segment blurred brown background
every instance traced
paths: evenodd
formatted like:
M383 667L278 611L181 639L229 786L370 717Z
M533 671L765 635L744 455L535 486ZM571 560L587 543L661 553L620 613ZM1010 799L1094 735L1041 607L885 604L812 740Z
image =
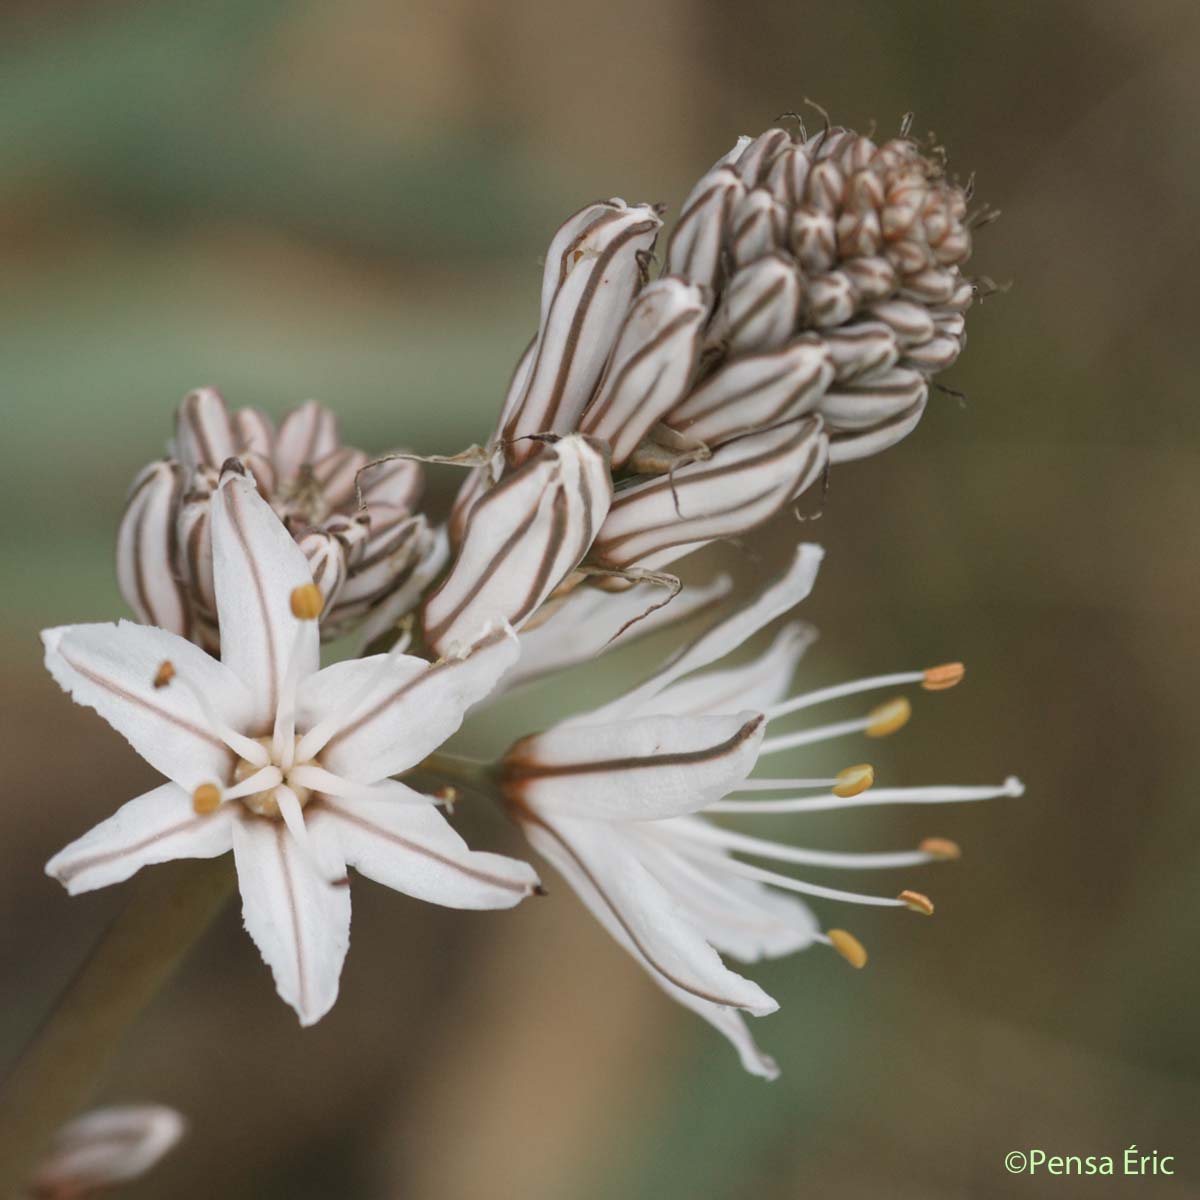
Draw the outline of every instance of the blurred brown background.
M734 140L815 97L842 123L891 129L912 108L1004 217L980 236L973 266L1015 286L970 314L971 346L948 379L968 400L936 396L918 433L887 455L837 470L822 519L800 530L830 549L809 616L824 633L805 668L813 683L963 657L968 685L918 704L917 719L874 760L894 783L1026 779L1025 799L951 809L883 809L771 828L819 846L881 848L940 833L963 842L965 861L895 881L929 889L940 906L931 923L885 911L820 909L823 922L852 927L873 951L861 975L819 950L754 971L784 1007L754 1030L786 1072L773 1086L742 1076L728 1047L694 1017L672 1007L558 884L551 899L507 915L445 913L358 882L353 943L337 1008L313 1031L298 1030L230 908L134 1032L103 1094L177 1104L194 1122L186 1147L130 1194L147 1197L638 1198L1193 1196L1200 1176L1195 757L1200 419L1192 395L1200 165L1195 148L1200 14L1187 0L990 3L553 3L548 1L76 3L27 0L0 11L0 354L4 423L0 453L5 673L0 752L9 772L0 813L0 1057L11 1058L122 900L120 888L71 901L40 872L50 854L148 783L150 774L91 713L73 707L41 672L36 629L121 612L110 560L126 482L164 443L176 399L198 383L276 412L313 395L338 408L351 442L449 451L486 436L510 369L535 322L542 250L560 217L598 195L678 203L693 178ZM1118 1156L1131 1144L1177 1156L1178 1176L1144 1181L1007 1176L1001 1160L1009 1149ZM493 814L462 813L474 841L517 848ZM482 734L495 745L548 702L535 697ZM797 536L786 521L759 542L769 557ZM457 481L432 475L437 504ZM579 702L596 680L572 678Z

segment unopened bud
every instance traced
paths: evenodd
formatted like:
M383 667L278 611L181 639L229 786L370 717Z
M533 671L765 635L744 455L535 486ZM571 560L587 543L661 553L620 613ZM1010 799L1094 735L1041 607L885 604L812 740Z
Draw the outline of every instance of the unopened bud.
M607 460L597 444L577 434L545 447L540 455L498 483L475 504L467 523L461 547L446 579L426 602L424 612L426 644L442 655L476 640L488 625L506 623L518 629L585 556L610 507L611 485Z
M718 281L728 222L746 190L745 184L735 171L727 167L719 167L702 180L685 205L668 243L666 253L666 272L711 289Z
M799 317L803 286L799 271L792 259L772 253L739 270L729 282L714 316L707 340L709 344L721 346L730 355L758 350L770 350L783 345L795 331Z
M770 518L821 474L826 459L826 439L820 418L806 417L727 442L704 461L691 462L668 475L646 480L618 493L593 548L592 561L615 569L638 565L653 570L674 561L715 539L739 536Z
M622 467L654 424L678 404L692 380L700 355L700 335L709 312L699 287L668 276L646 287L637 297L624 324L596 396L579 422L581 432L609 444L613 469Z
M519 465L535 455L539 445L529 435L571 432L593 394L631 301L641 281L641 255L652 247L663 222L650 206L627 207L623 201L614 201L566 246L560 260L558 281L540 329L526 389L501 430L509 463Z
M119 528L116 553L118 582L123 596L140 620L186 637L190 633L191 621L187 596L179 581L179 568L174 526L176 510L182 493L184 472L176 462L164 461L147 466L134 481Z

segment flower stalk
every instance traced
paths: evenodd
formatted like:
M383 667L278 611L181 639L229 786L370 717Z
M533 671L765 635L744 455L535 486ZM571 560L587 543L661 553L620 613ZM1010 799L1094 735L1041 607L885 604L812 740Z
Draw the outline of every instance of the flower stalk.
M232 893L235 878L228 862L216 859L169 866L141 875L131 886L132 898L108 928L80 970L68 984L50 1015L8 1074L0 1091L0 1199L19 1196L57 1129L84 1108L115 1055L124 1034L167 981Z

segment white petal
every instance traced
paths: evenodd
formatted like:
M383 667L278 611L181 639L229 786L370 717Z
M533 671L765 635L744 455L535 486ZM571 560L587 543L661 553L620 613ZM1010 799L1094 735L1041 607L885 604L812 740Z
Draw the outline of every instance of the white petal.
M724 574L703 585L689 585L667 603L663 587L643 583L614 594L590 587L575 588L545 619L526 627L520 632L521 657L516 667L504 679L505 692L537 677L594 659L612 647L622 646L640 637L687 618L717 602L730 591L732 580Z
M331 721L337 730L319 751L321 762L333 772L358 782L373 782L413 767L459 729L466 711L490 692L520 653L512 630L500 630L487 635L468 653L431 663L404 655L379 656L340 663L325 669L301 684L298 700L298 729L306 732L322 721Z
M781 630L766 651L750 661L738 666L691 676L670 686L657 695L649 706L656 714L697 715L708 713L725 713L747 709L766 710L786 696L797 664L817 634L810 627L794 624Z
M260 496L249 479L232 469L226 471L212 500L213 569L220 629L222 661L240 677L255 697L255 720L268 730L279 703L281 686L293 654L299 655L295 676L302 679L317 669L319 658L318 622L297 620L291 609L291 594L296 588L313 582L307 559L272 510Z
M279 996L295 1009L303 1026L311 1025L327 1013L336 1000L341 970L349 943L350 907L349 887L321 878L282 822L246 816L234 823L233 842L245 927L273 974ZM310 840L324 867L333 873L341 870L340 847L331 822L318 811L305 819Z
M511 795L554 817L560 814L610 820L653 820L696 811L726 794L753 770L766 721L760 713L743 712L733 716L678 717L654 716L602 725L561 726L519 741L505 757L505 785Z
M462 909L510 908L538 888L537 873L527 863L492 853L472 851L435 806L410 802L420 797L399 782L386 781L372 787L373 797L357 795L351 799L323 798L320 809L333 823L347 863L364 875L392 889L424 901Z
M282 481L294 478L305 464L312 464L337 449L339 442L336 418L330 410L314 401L309 401L290 412L281 421L275 441L274 462Z
M596 917L650 970L665 982L713 1006L744 1009L760 1016L777 1010L778 1004L755 983L729 970L680 909L669 893L654 879L639 860L624 831L605 822L556 819L552 822L538 819L522 823L529 841L566 879Z
M750 603L713 625L671 659L664 667L644 683L621 698L593 712L586 720L604 721L653 708L653 700L671 683L722 658L742 644L773 620L801 602L811 591L824 553L820 546L805 542L797 547L795 557L785 573L765 589Z
M505 622L518 629L583 558L608 511L611 494L610 476L604 454L589 440L577 435L563 438L489 491L473 507L458 555L445 580L424 605L424 624L427 643L440 654L474 642L487 626Z
M606 520L593 546L592 559L603 565L617 569L636 565L653 569L667 565L715 539L741 535L769 519L818 476L826 461L827 443L820 417L810 416L726 442L708 460L692 462L669 475L648 479L617 492Z
M177 635L122 620L118 625L102 624L61 627L42 631L46 666L56 681L76 702L94 709L132 744L145 761L189 792L204 782L226 782L234 764L234 754L213 730L194 692L199 691L216 717L238 730L247 723L252 707L250 695L229 669ZM172 663L176 679L159 688L154 681L164 661Z
M679 847L670 840L673 830L679 823L701 821L703 817L683 818L636 827L646 843L641 861L686 909L690 919L714 948L746 962L782 956L806 948L814 942L818 927L810 908L795 896L781 894L758 882L725 874L708 862L699 863L687 857L688 842Z
M175 517L183 490L183 470L177 463L168 460L150 464L137 476L131 489L118 531L116 556L118 581L122 594L141 621L187 636L191 627L187 596L180 582L176 552Z
M126 803L113 815L54 856L46 865L46 872L64 885L72 896L126 880L144 866L184 858L214 858L228 851L232 845L232 818L229 806L222 806L213 814L201 816L193 811L190 794L170 782Z
M880 452L897 443L914 430L921 420L927 401L927 395L921 397L911 408L871 429L855 433L834 433L829 442L829 461L834 464L860 459Z
M99 1108L70 1122L56 1133L47 1155L39 1164L31 1182L34 1195L41 1197L81 1197L136 1178L147 1172L178 1143L186 1128L185 1120L174 1109L152 1105Z

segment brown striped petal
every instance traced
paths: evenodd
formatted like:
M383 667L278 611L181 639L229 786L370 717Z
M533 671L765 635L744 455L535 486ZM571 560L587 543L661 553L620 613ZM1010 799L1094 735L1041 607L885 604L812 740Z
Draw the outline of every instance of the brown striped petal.
M917 401L908 408L875 426L856 432L835 432L831 435L829 445L829 461L836 464L870 456L889 448L907 436L919 423L927 402L927 389Z
M183 487L184 469L171 459L149 465L135 478L118 531L116 557L118 581L122 595L141 621L186 636L191 629L187 596L178 579L178 547L175 524L175 515Z
M550 814L608 820L656 820L699 810L727 794L747 777L754 766L766 721L760 713L744 711L731 715L679 716L651 714L605 724L580 723L562 726L522 739L507 752L502 763L502 788L520 804Z
M773 516L819 475L826 461L826 438L820 417L807 417L725 443L706 461L693 462L666 476L643 481L618 493L593 548L592 560L614 569L637 565L657 569L716 539L740 536Z
M275 435L273 421L264 413L256 408L247 407L236 410L232 417L237 449L236 454L240 457L249 454L260 455L265 458L270 458L273 450Z
M923 404L928 392L928 383L918 372L898 367L862 379L854 383L837 385L822 397L818 408L832 431L855 431L871 429L908 411L916 404Z
M800 313L804 290L802 278L794 260L783 255L771 253L740 269L726 286L706 338L706 344L722 346L731 354L773 349L784 344L794 333Z
M527 387L504 426L502 434L509 463L516 466L530 459L538 450L538 443L527 439L533 434L571 432L593 394L629 305L640 284L643 270L641 255L652 248L662 221L650 206L629 207L615 200L607 213L593 222L568 246L563 257L563 272L540 330Z
M187 394L181 403L176 418L176 453L181 462L189 469L201 466L219 468L226 459L236 454L237 444L233 426L226 403L219 392L211 388L199 388Z
M689 441L714 447L740 435L798 417L814 409L834 375L827 346L814 335L803 335L781 349L735 359L714 373L667 416L663 423Z
M899 359L900 351L894 332L882 322L863 321L823 333L823 339L832 359L836 381L844 383L872 373L885 371L894 366Z
M583 558L608 510L612 486L605 456L595 443L577 434L546 447L541 455L506 478L477 502L469 518L461 547L446 579L425 604L424 621L427 644L441 654L474 641L486 627L503 621L518 629Z
M275 441L274 460L281 482L294 479L305 464L313 464L338 448L339 440L336 417L331 411L315 401L309 401L290 412L281 421Z
M720 272L726 225L734 208L745 194L746 186L736 171L721 165L704 178L685 204L666 248L666 273L710 289L716 286Z
M670 276L646 286L634 303L623 326L597 394L580 421L580 431L609 445L613 469L623 466L651 427L681 399L692 379L699 360L701 331L709 312L699 287Z
M735 264L742 266L785 246L789 223L788 212L767 188L755 188L744 196L731 216L730 252Z

